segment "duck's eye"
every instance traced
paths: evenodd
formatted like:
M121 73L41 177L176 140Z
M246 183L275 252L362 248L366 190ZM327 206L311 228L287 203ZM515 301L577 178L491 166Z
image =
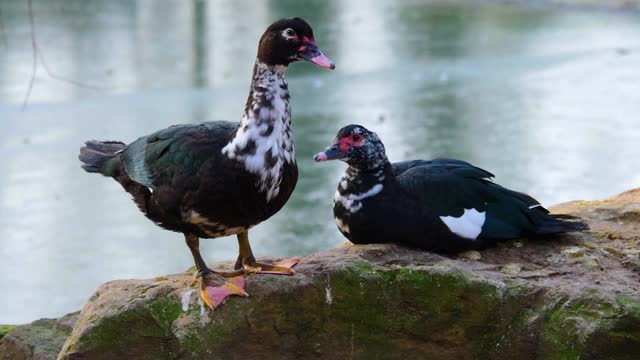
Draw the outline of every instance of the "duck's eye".
M359 135L357 134L353 134L355 135L352 135L352 140L357 142L358 141L359 141L363 138Z
M284 30L283 35L286 38L294 38L296 35L295 31L290 28L286 28L288 29Z

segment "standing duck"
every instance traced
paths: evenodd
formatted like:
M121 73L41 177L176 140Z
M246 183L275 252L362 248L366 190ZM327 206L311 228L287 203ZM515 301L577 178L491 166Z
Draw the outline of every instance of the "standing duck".
M562 220L563 216L552 215L531 196L507 189L491 181L492 174L463 161L448 159L418 160L390 164L387 158L384 145L376 134L359 125L350 125L340 129L332 146L314 156L315 162L338 159L346 162L349 166L341 180L334 198L334 217L340 232L353 243L403 243L427 250L441 252L457 252L462 250L483 248L498 241L521 237L579 231L587 228L587 224Z
M284 72L290 63L303 59L321 67L334 69L334 64L318 49L311 27L301 18L279 20L270 25L260 39L251 85L242 120L238 124L224 121L176 125L142 137L127 145L116 141L89 141L81 148L79 158L85 171L113 178L123 186L146 217L165 229L182 233L193 256L198 273L201 278L201 297L212 310L229 295L245 296L243 275L249 272L255 273L291 275L297 259L286 260L275 264L260 263L255 260L250 247L248 236L249 229L272 216L284 206L295 188L298 172L295 158L288 87ZM214 238L237 234L239 254L234 271L225 272L212 271L206 264L199 251L199 238Z

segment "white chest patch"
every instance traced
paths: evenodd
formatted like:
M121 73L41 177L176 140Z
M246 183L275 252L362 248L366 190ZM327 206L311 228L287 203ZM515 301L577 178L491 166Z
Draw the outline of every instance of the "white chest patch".
M362 207L362 201L366 198L372 197L380 193L383 189L383 184L375 184L372 188L365 192L360 194L347 194L343 195L337 190L334 197L334 203L340 202L344 208L348 210L352 213L358 212Z
M464 238L475 240L481 232L486 218L486 212L479 212L475 209L465 209L461 217L441 216L440 218L452 232Z
M255 68L251 96L242 120L234 138L222 149L222 153L232 159L236 159L243 162L246 170L251 173L258 175L257 188L266 194L267 202L278 195L284 164L295 162L295 155L290 117L291 113L287 83L284 77L284 67L269 67L258 62Z

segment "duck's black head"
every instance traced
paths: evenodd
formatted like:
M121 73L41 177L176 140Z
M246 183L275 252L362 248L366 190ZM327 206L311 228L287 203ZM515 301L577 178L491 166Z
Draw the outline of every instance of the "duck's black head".
M338 159L344 161L352 167L362 170L376 169L383 165L388 161L386 156L385 147L375 132L370 131L361 125L349 125L339 130L333 144L324 151L315 155L314 160L318 162Z
M314 39L313 32L309 24L302 19L297 18L279 20L270 25L260 39L259 47L257 56L260 61L269 65L287 65L294 61L303 60L308 61L320 67L334 69L335 65L320 51Z

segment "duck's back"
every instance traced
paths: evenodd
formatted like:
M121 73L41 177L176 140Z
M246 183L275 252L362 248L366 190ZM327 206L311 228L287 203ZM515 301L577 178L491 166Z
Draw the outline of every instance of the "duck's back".
M183 177L189 177L195 175L205 163L213 163L222 168L226 165L220 150L229 142L237 128L237 124L223 121L192 124L175 125L158 131L150 135L142 137L131 143L123 150L121 158L127 175L133 180L152 189L177 181L183 186L187 187L191 184L181 181Z

